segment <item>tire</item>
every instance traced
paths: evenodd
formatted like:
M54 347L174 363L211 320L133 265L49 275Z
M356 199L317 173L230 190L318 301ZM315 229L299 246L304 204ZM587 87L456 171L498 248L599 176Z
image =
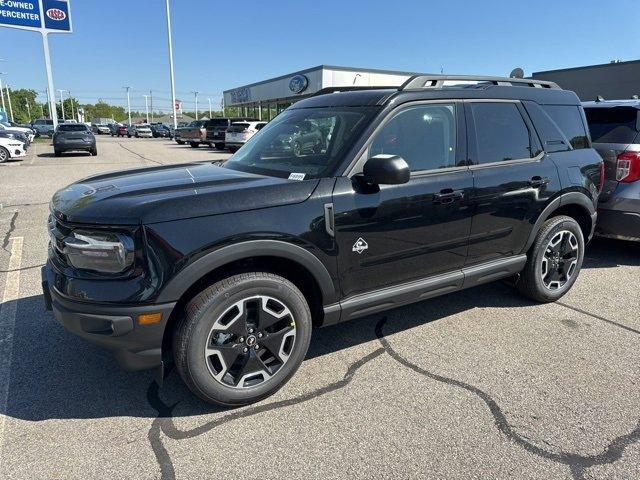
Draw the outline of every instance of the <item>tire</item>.
M98 152L97 151L97 147L95 147L90 150L90 154L93 156L97 156Z
M568 292L577 279L584 259L585 243L582 231L578 223L573 218L566 216L556 216L546 221L540 229L528 254L528 260L516 283L518 290L525 296L533 300L544 303L554 302Z
M200 145L199 143L195 142L191 142L189 143L190 147L194 148L198 148Z
M131 138L131 135L129 134L126 136L129 138Z
M4 163L8 161L10 159L10 155L9 151L5 148L4 147L0 147L0 163Z
M54 156L56 157L60 157L62 154L62 152L58 150L54 150Z
M224 150L225 148L225 144L223 143L217 142L219 143L215 143L214 145L217 150Z
M229 152L232 153L236 153L238 151L238 147L230 147L232 146L228 147Z
M184 145L186 143L183 141L176 140L176 143L180 145Z
M249 272L228 277L205 289L188 303L184 317L177 326L173 338L173 349L176 368L188 388L205 401L225 406L238 406L253 403L265 398L277 391L292 377L305 357L311 337L312 321L309 307L303 295L295 285L283 277L268 272ZM219 329L224 331L221 342L232 366L226 367L220 362L221 356L209 353L207 357L205 351L223 352L215 347L206 351L206 346L219 346L213 341ZM276 316L270 315L266 305L272 305L279 309L280 320L275 320L274 326L261 329L263 318L273 320ZM246 372L238 367L248 361ZM255 331L249 330L251 325L255 325ZM260 363L263 359L270 366ZM277 357L271 353L278 350ZM259 372L254 368L265 368ZM285 349L288 353L283 360Z

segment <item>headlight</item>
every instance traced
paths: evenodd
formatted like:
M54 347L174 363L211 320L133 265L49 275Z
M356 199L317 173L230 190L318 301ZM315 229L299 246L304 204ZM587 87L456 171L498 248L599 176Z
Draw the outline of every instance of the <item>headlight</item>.
M134 263L134 246L133 239L123 234L114 233L91 232L80 230L76 230L68 237L64 239L64 252L69 263L76 268L111 273L118 273L123 271Z

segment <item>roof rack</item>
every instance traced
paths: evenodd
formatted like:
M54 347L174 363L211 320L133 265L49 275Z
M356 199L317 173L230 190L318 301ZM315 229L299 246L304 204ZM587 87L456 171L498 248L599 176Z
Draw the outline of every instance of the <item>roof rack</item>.
M484 76L464 75L419 75L409 78L398 90L404 90L428 88L441 88L454 85L457 80L461 84L472 84L476 83L480 84L484 83L502 86L526 86L540 88L548 88L561 89L555 82L520 78ZM445 82L451 84L445 86Z
M311 97L316 96L332 93L348 91L371 90L379 90L390 89L397 90L400 88L396 85L397 86L344 86L326 87L314 93Z

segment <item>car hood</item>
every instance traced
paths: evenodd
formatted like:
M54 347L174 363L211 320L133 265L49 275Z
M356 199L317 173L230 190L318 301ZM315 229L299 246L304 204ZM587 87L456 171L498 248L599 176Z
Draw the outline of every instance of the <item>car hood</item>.
M211 163L191 163L186 164L154 167L110 173L94 176L78 181L55 193L51 201L51 209L58 218L72 223L126 225L154 223L194 217L242 211L303 202L311 195L319 180L296 181L252 174L220 167Z

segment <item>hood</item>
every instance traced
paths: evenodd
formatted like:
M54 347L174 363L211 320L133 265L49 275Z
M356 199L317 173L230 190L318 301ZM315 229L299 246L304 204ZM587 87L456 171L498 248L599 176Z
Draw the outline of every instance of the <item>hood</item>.
M220 167L211 163L192 163L177 165L169 165L103 174L84 179L56 192L51 201L51 208L58 218L73 223L127 225L161 222L194 217L242 211L303 202L310 196L319 180L296 181L252 174Z

